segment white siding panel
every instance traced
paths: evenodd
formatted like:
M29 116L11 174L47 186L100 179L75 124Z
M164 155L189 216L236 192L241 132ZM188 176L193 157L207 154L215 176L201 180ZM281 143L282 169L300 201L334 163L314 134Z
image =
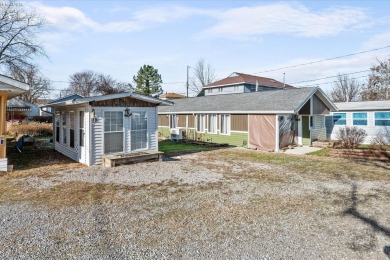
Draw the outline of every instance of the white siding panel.
M363 129L367 132L367 136L365 140L364 139L364 144L370 144L372 140L376 135L377 133L382 132L390 131L390 127L386 126L375 126L375 116L374 111L355 111L359 113L362 112L367 112L367 125L365 126L355 126ZM353 125L353 113L355 112L346 112L340 111L335 113L346 113L346 125L352 127ZM332 129L331 130L331 139L333 140L337 140L337 133L339 129L345 127L345 125L334 125Z
M313 117L314 119L315 127L316 128L311 130L311 137L312 141L319 140L325 140L326 138L326 128L322 126L324 126L324 124L325 116L321 115L314 115Z
M55 150L76 161L79 161L79 157L76 149L70 147L70 130L69 128L70 124L69 111L75 111L74 107L73 109L68 108L66 109L59 109L56 111L66 112L66 130L67 140L66 144L62 143L63 141L63 137L64 133L62 130L62 120L60 123L60 142L56 142L55 139L56 141L55 137L53 140L55 143Z
M92 141L91 154L92 156L91 161L91 165L98 165L102 163L102 156L104 153L104 131L103 126L104 128L104 122L103 111L108 109L99 107L92 107L95 111L95 122L91 124L92 130Z

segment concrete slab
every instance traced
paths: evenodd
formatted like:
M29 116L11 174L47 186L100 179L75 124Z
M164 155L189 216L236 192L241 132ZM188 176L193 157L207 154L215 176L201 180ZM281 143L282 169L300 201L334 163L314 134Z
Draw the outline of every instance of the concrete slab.
M284 153L291 154L305 154L321 150L322 148L306 146L301 146L303 147L293 147L295 148L285 150ZM283 152L282 150L281 152Z

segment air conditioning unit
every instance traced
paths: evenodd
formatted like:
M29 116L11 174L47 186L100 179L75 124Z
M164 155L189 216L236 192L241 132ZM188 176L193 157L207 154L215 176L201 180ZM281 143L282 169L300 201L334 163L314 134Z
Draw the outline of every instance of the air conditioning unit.
M176 128L172 128L171 130L170 128L170 139L174 141L182 140L183 138L183 129Z

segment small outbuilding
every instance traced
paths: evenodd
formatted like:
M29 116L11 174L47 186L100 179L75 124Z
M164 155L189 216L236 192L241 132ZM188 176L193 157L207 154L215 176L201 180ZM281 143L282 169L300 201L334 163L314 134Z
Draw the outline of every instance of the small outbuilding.
M102 164L102 159L103 155L121 154L145 151L158 151L158 141L157 106L169 106L173 104L172 102L142 95L134 93L120 93L109 95L90 97L71 96L54 101L42 107L50 107L54 117L53 124L54 148L61 153L76 161L80 162L87 165L97 165Z
M385 100L383 101L372 101L350 102L343 102L335 103L339 111L332 112L326 119L327 135L329 139L337 140L337 133L339 129L347 126L360 128L366 131L367 136L363 142L368 145L379 132L385 134L390 132L390 100Z

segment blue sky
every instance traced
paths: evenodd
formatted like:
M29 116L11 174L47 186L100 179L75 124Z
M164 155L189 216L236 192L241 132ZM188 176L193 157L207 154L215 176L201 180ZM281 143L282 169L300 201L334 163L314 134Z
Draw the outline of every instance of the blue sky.
M290 83L334 76L340 73L349 73L367 70L375 63L375 58L390 59L390 47L380 50L305 66L262 73L264 71L373 49L390 45L390 1L211 1L104 1L47 1L25 2L26 7L38 9L49 23L40 37L47 50L50 60L39 60L43 73L53 81L54 95L62 88L66 87L70 74L86 69L112 75L116 80L130 82L141 66L145 64L153 65L162 75L164 91L181 93L185 93L186 66L195 64L202 57L215 68L217 78L221 79L235 71L283 80L283 73L286 73L286 83ZM312 82L295 84L295 86L319 85L327 91L331 86L332 78ZM368 71L350 75L364 82Z

